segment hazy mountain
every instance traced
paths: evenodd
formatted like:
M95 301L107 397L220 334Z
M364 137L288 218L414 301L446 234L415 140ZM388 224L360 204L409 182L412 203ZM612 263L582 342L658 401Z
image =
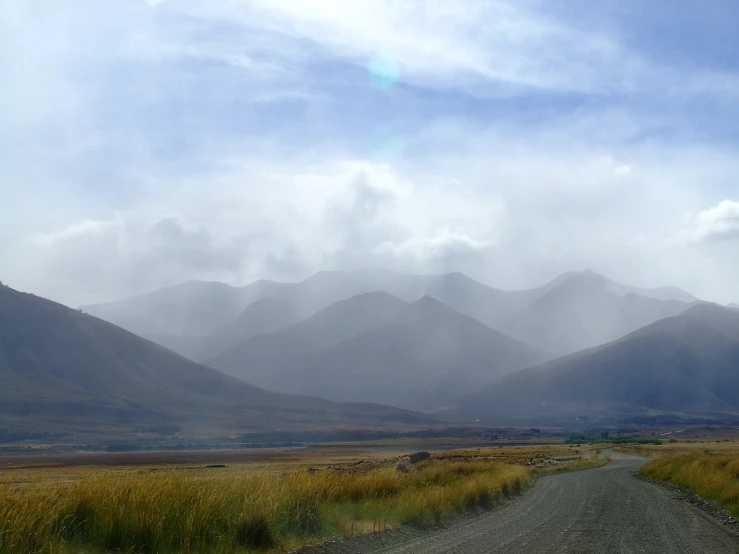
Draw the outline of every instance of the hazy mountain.
M153 341L195 361L202 362L208 360L233 347L246 339L285 328L298 322L304 318L304 314L291 302L277 298L265 298L250 304L239 316L211 334L204 336L154 335L148 337Z
M524 306L564 283L575 280L597 280L601 282L603 290L621 296L631 293L659 300L673 300L692 303L696 298L680 289L669 287L647 289L622 285L588 270L580 272L567 273L538 288L523 290L500 290L481 283L461 273L453 273L438 275L417 275L379 269L350 271L321 271L301 282L289 284L282 283L265 286L265 281L246 286L241 291L249 291L250 297L279 295L301 307L307 312L320 310L338 301L369 292L386 292L407 302L413 302L425 296L430 296L467 315L472 311L483 317L496 318L495 314L487 313L493 309L505 312Z
M239 290L223 283L194 281L189 281L180 285L169 287L150 293L110 303L82 306L83 311L145 337L178 335L187 336L207 335L221 329L231 320L239 315L247 305L242 302Z
M693 300L692 296L678 289L641 289L620 284L589 271L568 273L536 289L513 291L500 290L480 283L460 273L440 275L415 275L383 270L360 271L324 271L298 283L280 283L261 281L239 288L216 283L191 282L147 295L110 304L84 307L86 311L198 359L215 352L213 348L192 347L201 342L192 340L193 335L209 336L205 343L220 344L213 337L228 328L241 311L256 301L269 299L287 302L301 314L308 316L340 301L371 292L386 292L406 302L414 302L425 296L430 296L502 333L556 354L563 354L610 341L662 317L676 314L689 305L682 300ZM235 336L226 333L225 345L232 344ZM241 338L247 338L256 332L255 328ZM260 332L270 332L271 328L265 325ZM654 301L639 301L635 296Z
M609 342L660 319L680 314L692 305L674 300L662 300L641 296L632 292L630 287L624 287L592 272L566 274L539 290L537 297L524 307L510 313L503 327L507 333L514 337L554 354L563 355Z
M420 416L381 406L338 404L316 399L284 395L265 391L206 367L197 364L113 325L47 300L0 286L0 421L3 427L33 433L100 435L119 438L123 435L181 431L187 434L217 434L280 429L386 426L398 418L424 422Z
M303 321L282 330L253 337L242 342L207 362L211 366L254 383L267 384L278 390L285 386L275 377L282 372L300 366L310 354L388 324L408 305L388 293L377 292L360 295L334 304Z
M314 313L340 301L371 292L386 292L406 302L414 302L428 295L460 311L472 311L480 315L490 312L503 312L519 306L519 292L501 291L480 283L460 273L455 273L440 275L416 275L380 269L355 271L321 271L301 282L290 284L283 284L280 288L252 290L253 284L243 288L249 295L262 294L278 296L293 303L307 313Z
M534 297L540 296L561 285L574 280L584 282L591 281L595 281L599 282L603 290L614 294L618 296L625 296L629 294L636 294L640 296L660 300L669 300L689 303L697 301L699 299L681 289L674 287L644 288L635 287L622 284L589 270L566 273L556 278L550 282L540 287L531 290Z
M492 382L501 375L542 361L546 357L542 352L505 336L427 296L409 306L389 295L374 293L344 301L291 328L247 341L230 353L213 361L212 366L265 387L328 398L380 402L418 409L429 409L444 406L456 395L469 392ZM381 317L372 316L368 325L366 309L369 305L382 312ZM353 320L364 313L360 325Z
M462 404L464 413L472 417L506 417L511 415L620 413L658 411L690 413L723 412L739 413L739 312L712 304L698 304L680 315L661 320L612 343L552 361L541 366L523 370L506 377L484 391L467 398Z
M370 292L385 292L410 303L429 295L466 314L488 323L499 320L511 310L524 305L527 295L518 291L501 291L482 284L459 273L440 275L415 275L379 269L358 271L322 271L298 283L279 283L263 280L238 288L219 283L192 281L143 295L106 304L83 306L84 311L116 324L144 337L160 340L167 336L169 340L216 333L223 328L250 304L262 299L279 299L290 303L307 317L337 302Z
M147 338L166 340L175 345L194 336L209 336L229 327L230 323L248 306L260 300L271 299L287 302L302 314L309 316L335 303L361 294L383 291L414 300L423 296L423 290L418 277L384 270L349 272L320 272L298 283L280 283L263 280L241 287L233 287L225 284L194 281L158 290L151 293L105 304L90 305L80 307L86 312L106 320ZM259 332L268 332L273 329L265 328Z
M739 304L735 303L732 303L727 306L730 308L735 309L739 309Z

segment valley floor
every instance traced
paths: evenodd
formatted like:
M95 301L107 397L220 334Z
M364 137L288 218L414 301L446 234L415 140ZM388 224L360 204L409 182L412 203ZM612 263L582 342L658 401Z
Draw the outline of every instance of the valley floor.
M504 448L473 448L438 451L414 460L396 447L369 448L365 446L231 453L221 451L222 461L240 459L240 463L215 463L217 453L210 453L207 466L192 453L176 453L190 462L178 464L140 465L141 456L132 456L133 466L89 466L72 464L96 455L98 463L115 461L121 455L77 454L60 464L60 458L6 458L0 472L0 553L93 553L115 551L173 553L205 553L267 551L282 552L308 544L411 524L431 527L449 515L489 509L503 499L522 491L536 473L588 467L602 463L595 448L569 445ZM147 453L150 461L163 454Z
M451 449L429 444L430 458L413 464L408 454L422 449L419 443L404 446L392 442L372 444L327 444L306 448L160 453L84 453L49 456L7 457L0 459L0 553L94 554L113 551L205 554L289 551L300 547L310 554L506 553L558 552L641 553L739 553L739 533L720 523L670 489L634 477L648 459L631 453L607 451L610 460L602 456L601 445L537 445L513 447L472 447ZM658 457L645 468L668 473L655 477L701 476L703 485L720 479L732 481L738 443L725 441L618 447ZM723 454L703 452L710 448Z

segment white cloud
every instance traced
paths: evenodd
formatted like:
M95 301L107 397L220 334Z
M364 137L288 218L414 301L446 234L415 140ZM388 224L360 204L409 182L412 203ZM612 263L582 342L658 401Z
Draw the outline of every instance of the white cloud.
M470 235L464 227L460 225L455 228L447 226L440 226L430 237L414 237L401 242L386 241L379 244L375 247L373 253L378 255L379 259L385 261L385 265L395 266L402 269L443 273L462 270L468 262L477 267L486 254L486 250L494 248L498 237L485 240L479 240Z
M236 170L202 188L203 183L183 185L177 198L145 202L139 209L118 213L109 220L86 220L53 232L34 235L17 247L24 252L24 264L16 264L14 279L31 284L33 289L77 304L142 291L181 281L184 276L240 283L262 277L297 279L324 267L343 268L378 265L389 261L405 267L426 265L459 249L474 250L489 239L497 208L492 204L483 208L478 198L462 197L440 188L424 188L422 184L401 177L391 166L365 161L345 161L311 166L296 172L262 173L251 170ZM394 250L392 259L387 258L386 249Z
M84 220L57 231L32 235L28 240L29 244L36 246L48 248L54 248L57 244L69 241L73 241L86 236L93 236L97 237L104 236L112 230L119 228L123 226L123 222L119 215L110 220L104 221Z
M737 95L736 75L716 68L689 72L656 62L613 28L590 26L544 14L541 2L423 0L300 1L282 0L74 1L49 8L44 0L11 0L0 22L0 69L8 78L0 95L1 149L0 263L9 283L76 304L126 295L195 277L241 283L261 277L295 279L319 269L382 265L417 271L463 271L496 285L513 288L534 285L562 271L591 266L618 279L646 285L677 284L708 297L736 294L734 257L713 251L710 238L734 234L733 208L717 201L728 196L739 168L733 145L686 134L692 127L655 108L667 103L676 112L687 108L675 100L711 94ZM399 71L400 87L384 81L374 90L365 71L374 58L390 77ZM708 108L734 113L733 104L700 102L701 115ZM708 277L685 266L712 267Z
M624 281L648 285L674 284L711 298L717 281L728 284L723 294L729 294L732 263L716 268L710 277L688 274L683 267L690 260L703 260L706 253L677 245L671 240L684 224L684 214L697 203L688 169L702 153L678 152L667 173L662 163L648 163L637 150L628 157L641 167L626 180L613 172L620 163L596 150L567 152L567 145L550 144L523 156L507 137L488 134L468 137L496 157L470 150L456 157L397 166L364 160L337 161L329 153L324 161L290 163L267 159L260 162L223 161L219 175L210 173L152 189L156 193L108 220L86 221L27 240L15 252L24 251L24 264L11 264L7 281L78 305L142 292L191 278L219 280L239 285L262 277L295 281L318 270L382 266L417 272L461 271L504 288L530 287L567 270L590 267ZM449 179L458 179L458 185L448 186Z
M311 61L342 60L364 69L378 56L399 69L402 82L426 86L456 89L483 96L514 95L523 87L545 91L578 92L600 94L654 92L678 96L727 94L735 97L739 88L739 76L724 71L696 70L689 74L657 63L622 41L622 35L571 20L567 21L545 13L537 3L502 0L406 0L399 2L392 0L319 0L311 2L300 0L232 0L228 1L182 0L161 6L168 14L187 14L202 31L195 35L202 38L203 31L225 22L242 27L242 35L230 35L228 44L210 38L200 43L200 55L226 59L250 61L268 51L277 68L308 83L322 78L299 66ZM193 37L192 33L170 36L170 49L193 52L182 40Z
M716 205L700 212L696 216L691 216L690 226L685 231L683 235L690 241L699 242L724 239L739 239L739 203L727 199L720 202Z
M548 89L590 90L632 87L639 77L645 75L636 56L628 52L610 37L572 28L510 2L456 2L449 0L412 0L403 2L367 0L348 2L329 0L308 3L300 0L239 0L231 2L208 2L191 0L167 4L163 8L199 19L205 24L226 21L243 26L247 40L231 42L230 49L238 48L244 56L271 46L275 53L286 50L305 61L307 52L295 48L296 44L308 44L319 50L314 54L340 58L364 68L376 54L398 66L404 81L445 86L474 86L490 81ZM221 48L217 48L214 55L221 55Z
M248 244L235 238L214 238L206 227L177 214L164 214L156 218L147 217L144 213L117 213L111 219L96 221L88 220L51 233L34 235L17 245L14 253L18 260L11 268L11 277L29 283L35 292L75 304L89 300L126 295L133 291L140 292L178 281L185 274L217 279L230 279L238 272L244 256L248 255Z

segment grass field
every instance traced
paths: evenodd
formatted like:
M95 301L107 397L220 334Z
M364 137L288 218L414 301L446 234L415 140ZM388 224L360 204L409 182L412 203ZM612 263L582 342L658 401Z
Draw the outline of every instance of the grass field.
M414 465L406 461L407 472L395 470L395 459L380 460L377 452L334 451L329 454L285 452L270 463L260 460L222 468L177 466L104 468L81 466L7 468L0 472L0 552L57 554L110 552L205 553L265 551L282 552L307 543L408 524L434 524L443 516L488 507L525 486L537 472L581 468L599 463L594 450L557 446L509 448L486 448L435 452L432 458ZM313 467L339 458L343 465Z
M643 475L650 478L669 482L687 489L701 497L715 502L735 517L739 519L739 453L689 452L690 453L674 454L657 457L644 466L641 471Z

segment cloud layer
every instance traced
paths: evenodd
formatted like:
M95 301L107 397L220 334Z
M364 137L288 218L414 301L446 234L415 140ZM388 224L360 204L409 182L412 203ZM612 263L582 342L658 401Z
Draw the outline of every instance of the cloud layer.
M696 215L693 219L691 227L687 232L689 238L697 242L719 240L739 240L739 202L734 202L730 200L723 200L715 206L702 211Z
M739 299L739 215L735 128L728 123L739 106L739 66L722 57L735 35L723 23L738 11L729 3L721 10L685 14L666 23L657 4L641 3L639 18L608 3L577 9L537 2L421 0L393 1L203 0L112 2L77 0L51 10L42 0L10 0L0 24L0 70L10 78L0 97L2 206L0 210L0 278L15 286L75 305L116 298L194 278L243 283L259 278L300 279L318 270L382 266L417 272L463 271L490 284L508 288L535 286L561 272L589 267L638 286L678 285L706 298L724 301ZM685 53L697 29L712 33L717 45Z

